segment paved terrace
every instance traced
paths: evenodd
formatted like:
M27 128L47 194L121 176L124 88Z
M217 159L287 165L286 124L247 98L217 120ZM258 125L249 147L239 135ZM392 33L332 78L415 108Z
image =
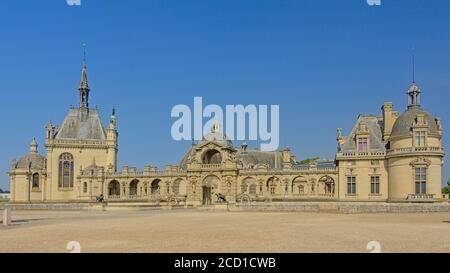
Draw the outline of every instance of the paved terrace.
M13 211L13 225L9 227L0 226L0 252L67 252L66 247L69 241L79 241L83 252L261 252L367 252L366 247L369 241L380 241L383 252L450 252L450 213L358 214L347 214L268 212L214 212L191 210L160 211L156 210L130 210L120 211Z

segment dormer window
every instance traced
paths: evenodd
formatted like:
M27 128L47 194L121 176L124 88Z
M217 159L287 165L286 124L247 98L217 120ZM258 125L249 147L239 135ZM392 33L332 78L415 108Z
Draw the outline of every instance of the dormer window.
M359 137L357 140L358 153L359 152L364 152L362 153L368 152L368 138L366 137Z
M425 147L426 145L426 141L427 135L425 131L415 131L414 134L414 146L417 147Z

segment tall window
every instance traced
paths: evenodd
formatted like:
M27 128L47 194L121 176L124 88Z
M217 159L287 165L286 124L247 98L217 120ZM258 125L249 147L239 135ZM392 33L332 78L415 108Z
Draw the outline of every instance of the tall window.
M415 168L415 193L418 194L426 194L427 192L426 181L427 183L427 168L423 167L419 167Z
M371 179L371 194L380 194L380 177L378 176L372 176Z
M426 132L422 131L416 131L418 132L414 132L414 135L415 147L422 147L426 146Z
M358 152L367 152L368 150L368 138L366 137L361 137L359 138L358 139Z
M37 189L40 187L39 175L40 174L37 173L33 174L32 179L32 188Z
M352 195L356 194L356 177L347 177L347 194Z
M60 156L59 163L59 187L62 188L73 188L74 174L74 162L73 157L71 154L65 153Z
M88 186L87 182L84 182L83 185L83 193L87 193L88 191Z

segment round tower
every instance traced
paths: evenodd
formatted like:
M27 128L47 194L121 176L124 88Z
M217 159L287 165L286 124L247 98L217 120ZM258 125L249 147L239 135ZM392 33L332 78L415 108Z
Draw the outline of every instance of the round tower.
M408 107L406 111L400 115L394 124L391 135L389 139L387 155L388 163L389 185L389 201L409 201L413 202L420 201L434 201L441 196L441 177L444 153L442 145L442 129L440 119L435 119L421 107L420 99L421 91L417 84L413 83L407 91L408 99Z

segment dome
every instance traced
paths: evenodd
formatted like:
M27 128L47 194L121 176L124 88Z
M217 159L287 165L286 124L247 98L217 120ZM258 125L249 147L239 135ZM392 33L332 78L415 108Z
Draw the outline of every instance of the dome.
M208 142L212 141L217 142L227 147L233 147L232 141L222 133L220 132L212 132L205 135L204 136L202 140L202 142Z
M429 135L438 135L438 129L435 121L431 115L418 106L412 106L405 112L399 116L394 125L392 132L391 137L399 137L410 136L412 132L411 129L416 119L417 115L424 115L424 121L429 125L428 132Z
M31 166L31 169L43 169L45 165L45 157L36 153L37 154L29 154L20 158L16 165L16 168L27 169Z
M46 158L43 156L38 154L38 147L37 140L33 139L30 145L30 147L29 154L22 157L19 160L14 166L16 168L24 169L28 169L29 167L32 169L43 169L45 166L45 162Z

